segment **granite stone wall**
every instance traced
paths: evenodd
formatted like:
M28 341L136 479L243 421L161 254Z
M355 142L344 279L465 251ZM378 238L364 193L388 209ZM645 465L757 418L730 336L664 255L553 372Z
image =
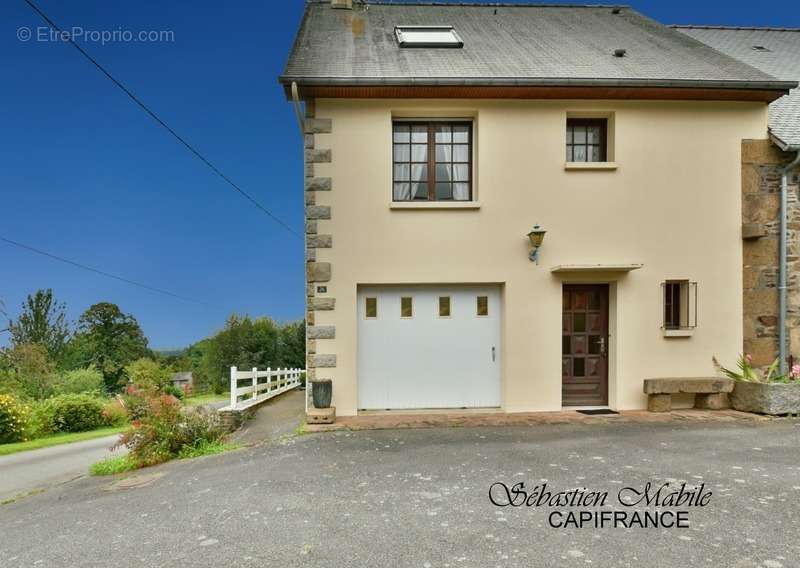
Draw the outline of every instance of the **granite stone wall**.
M783 152L768 140L743 140L742 145L742 179L744 340L743 351L753 356L753 363L759 367L769 366L778 355L778 287L780 186L782 169L795 155ZM800 273L800 212L798 175L796 171L791 175L788 194L787 295L788 314L787 321L789 355L800 359L800 283L797 278Z
M311 393L310 382L317 378L326 378L318 371L336 366L336 355L324 352L325 339L333 339L335 335L335 325L316 326L315 315L318 310L335 310L335 298L328 296L317 298L317 286L324 285L333 278L331 263L317 261L317 249L333 248L333 236L320 231L327 220L331 219L331 207L317 205L317 193L334 190L331 177L316 177L315 172L315 164L328 163L332 160L332 150L318 147L316 134L332 133L332 120L323 118L316 118L314 100L307 100L305 104L306 114L304 126L305 206L306 303L306 363L308 387L306 393L309 408L314 408Z

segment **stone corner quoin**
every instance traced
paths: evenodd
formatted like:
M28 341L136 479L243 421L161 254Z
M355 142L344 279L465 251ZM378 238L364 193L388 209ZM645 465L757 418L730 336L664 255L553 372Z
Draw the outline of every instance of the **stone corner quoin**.
M309 100L305 102L306 116L304 123L305 199L306 287L306 347L307 379L312 381L318 377L318 369L336 368L336 355L325 351L330 348L330 341L335 339L336 331L334 325L315 325L316 311L330 311L335 309L335 299L326 293L327 286L318 286L319 283L329 283L333 277L333 268L331 263L317 260L317 249L331 249L333 245L333 237L326 229L327 222L332 219L332 207L323 205L317 205L317 192L331 192L334 186L332 177L315 176L315 164L332 163L332 153L330 148L319 148L317 134L331 134L333 127L332 120L328 118L316 118L315 113L315 101ZM306 390L309 409L313 408L312 388Z

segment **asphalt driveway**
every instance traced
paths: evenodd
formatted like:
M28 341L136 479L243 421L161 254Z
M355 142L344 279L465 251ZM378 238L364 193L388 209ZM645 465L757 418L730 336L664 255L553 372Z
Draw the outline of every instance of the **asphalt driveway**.
M124 451L124 447L112 453L111 448L119 438L118 434L110 436L16 453L0 457L0 501L33 491L45 489L58 484L67 482L87 474L90 465L100 460Z
M369 431L314 434L191 461L175 462L140 472L141 487L126 489L113 486L115 479L85 478L0 508L0 566L119 566L123 567L252 566L381 566L454 567L521 566L677 567L702 566L785 568L800 566L800 513L800 422L785 420L760 424L625 424ZM622 486L642 487L646 482L701 485L713 494L705 507L689 508L689 528L551 528L547 522L553 507L498 507L489 502L489 486L496 482L525 482L527 489L546 482L553 492L583 487L615 496Z

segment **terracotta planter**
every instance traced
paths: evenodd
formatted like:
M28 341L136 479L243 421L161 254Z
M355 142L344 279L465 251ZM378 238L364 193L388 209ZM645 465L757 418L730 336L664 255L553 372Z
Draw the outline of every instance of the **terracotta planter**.
M312 386L312 395L314 406L317 408L328 408L331 406L332 394L332 383L331 379L319 379L311 382Z
M736 382L734 389L730 396L730 400L733 408L740 411L752 412L771 415L791 414L800 413L800 382L792 383L764 383Z

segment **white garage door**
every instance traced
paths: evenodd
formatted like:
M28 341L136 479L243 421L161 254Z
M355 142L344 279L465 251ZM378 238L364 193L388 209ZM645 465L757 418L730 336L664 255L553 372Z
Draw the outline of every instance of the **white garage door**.
M500 406L500 345L501 313L499 286L381 286L358 288L358 381L359 409L393 409L491 407Z

